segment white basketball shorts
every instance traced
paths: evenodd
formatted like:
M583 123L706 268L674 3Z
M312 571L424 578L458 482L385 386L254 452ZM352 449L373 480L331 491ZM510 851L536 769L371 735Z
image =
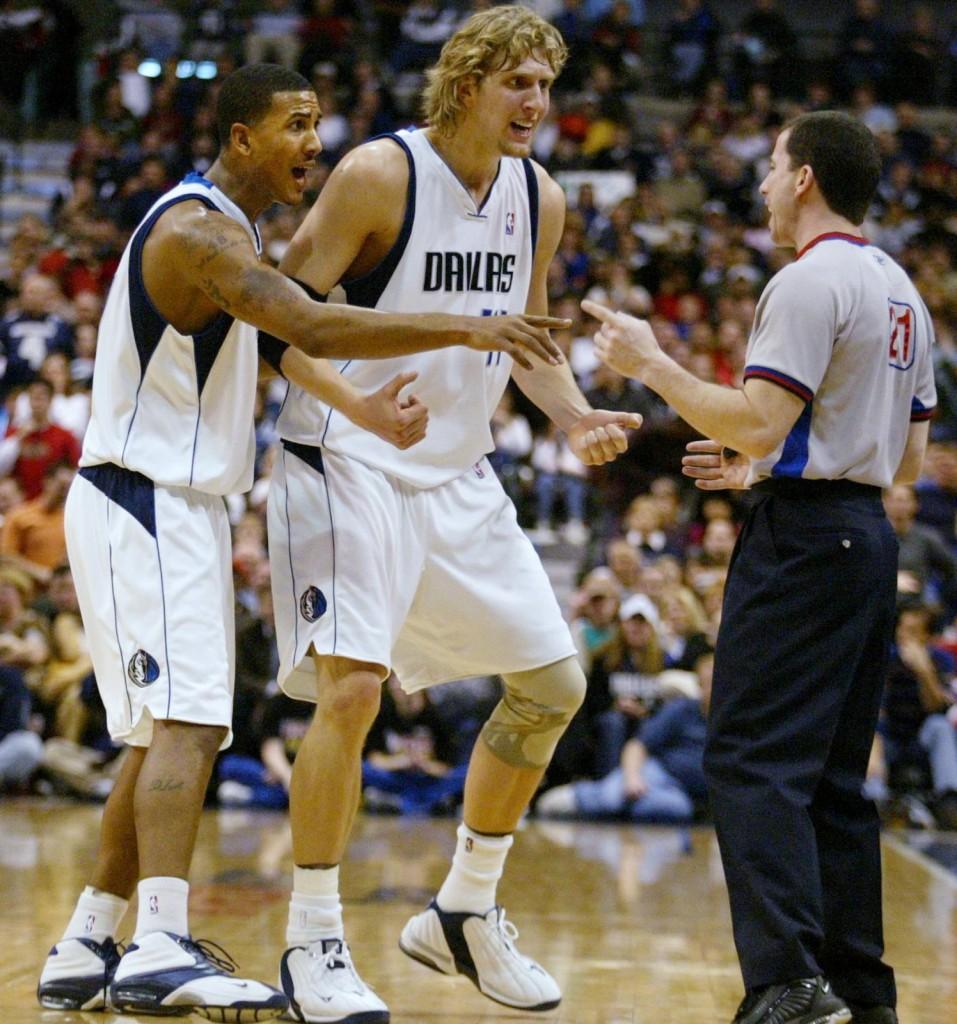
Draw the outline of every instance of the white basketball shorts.
M515 510L486 459L453 481L430 490L417 489L360 462L317 447L283 442L272 478L268 504L269 539L276 626L281 662L279 684L293 697L315 701L316 681L310 654L334 655L394 669L408 692L453 679L528 670L576 655L575 645L538 556L518 524Z
M97 682L106 711L110 736L136 746L149 746L154 719L230 727L234 684L234 613L230 529L223 498L186 488L162 487L140 474L108 463L81 469L70 489L65 509L67 547Z

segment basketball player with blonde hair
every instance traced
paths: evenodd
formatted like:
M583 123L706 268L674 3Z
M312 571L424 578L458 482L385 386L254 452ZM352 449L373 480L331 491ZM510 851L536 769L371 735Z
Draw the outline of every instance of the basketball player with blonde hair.
M493 448L488 422L510 378L567 434L573 451L588 465L609 462L627 447L626 428L641 425L637 415L591 410L565 364L527 370L508 358L462 357L340 362L330 369L330 393L374 390L400 372L417 372L416 392L430 410L426 439L403 451L356 427L335 407L291 387L278 424L284 444L270 491L269 518L281 685L290 695L316 703L316 712L295 764L291 788L294 882L280 982L300 1020L319 1022L388 1022L388 1008L355 973L344 937L337 876L358 803L362 744L379 708L381 684L393 669L408 692L461 676L503 675L506 693L485 726L472 754L453 865L434 901L405 925L399 944L408 955L443 973L467 975L486 996L510 1007L541 1011L558 1005L561 990L547 971L515 949L515 932L495 898L514 830L586 688L571 636L546 575L485 455ZM525 8L505 6L475 14L447 43L424 92L428 127L376 139L349 153L337 166L283 259L281 269L322 294L341 284L350 303L382 310L464 312L492 315L547 312L546 275L564 226L562 189L529 157L534 132L549 110L549 91L568 53L556 29Z

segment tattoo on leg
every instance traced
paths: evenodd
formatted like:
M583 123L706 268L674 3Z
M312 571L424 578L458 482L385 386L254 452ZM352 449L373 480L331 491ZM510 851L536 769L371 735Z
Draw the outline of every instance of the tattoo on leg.
M184 786L183 780L170 778L158 778L152 782L148 788L149 792L169 792L181 790Z

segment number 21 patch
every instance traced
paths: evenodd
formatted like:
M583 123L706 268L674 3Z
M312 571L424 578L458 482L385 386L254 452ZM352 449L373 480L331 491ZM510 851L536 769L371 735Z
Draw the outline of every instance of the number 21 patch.
M906 303L889 299L889 363L892 368L903 370L910 368L914 360L916 335L915 314L913 307Z

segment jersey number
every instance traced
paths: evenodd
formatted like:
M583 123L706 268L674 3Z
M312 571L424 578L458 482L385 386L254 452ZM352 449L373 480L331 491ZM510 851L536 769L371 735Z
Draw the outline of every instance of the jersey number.
M499 351L497 352L488 352L485 366L500 366L503 353ZM504 310L482 309L482 316L501 316L508 315L508 311Z
M907 370L912 364L914 359L915 339L915 320L913 307L905 303L889 299L889 363L894 369Z

